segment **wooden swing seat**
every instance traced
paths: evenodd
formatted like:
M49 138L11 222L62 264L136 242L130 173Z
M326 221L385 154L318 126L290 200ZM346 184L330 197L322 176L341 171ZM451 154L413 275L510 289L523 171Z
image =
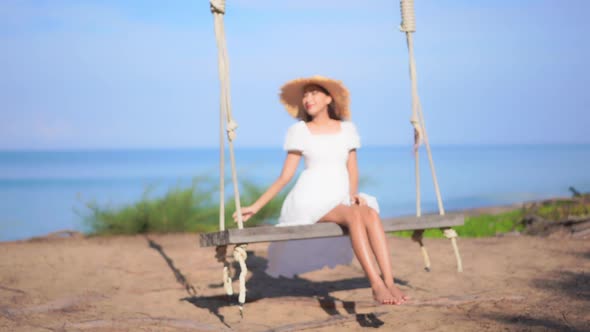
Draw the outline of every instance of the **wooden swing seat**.
M222 246L234 244L281 241L343 236L348 235L347 229L334 223L317 223L312 225L290 226L281 227L271 226L259 226L240 229L230 229L218 232L204 233L200 234L200 247ZM437 228L449 228L455 226L459 226L464 224L464 215L457 213L450 213L445 215L433 214L424 215L420 217L412 216L407 216L385 219L382 222L385 231L421 230Z

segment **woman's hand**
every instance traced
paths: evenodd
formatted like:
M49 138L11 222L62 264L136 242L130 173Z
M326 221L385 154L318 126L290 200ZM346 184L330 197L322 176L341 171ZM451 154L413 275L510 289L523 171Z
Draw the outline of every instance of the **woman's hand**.
M358 194L354 194L352 195L351 196L351 202L352 204L356 204L362 206L368 205L365 199Z
M258 211L259 210L252 206L241 207L242 216L242 220L245 222L258 212ZM238 215L237 210L235 213L234 211L233 218L236 223L238 220Z

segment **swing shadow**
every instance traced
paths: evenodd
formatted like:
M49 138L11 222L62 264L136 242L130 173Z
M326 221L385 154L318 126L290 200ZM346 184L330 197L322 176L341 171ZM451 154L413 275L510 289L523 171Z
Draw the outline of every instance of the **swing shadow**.
M269 276L264 272L268 264L268 259L255 255L254 251L248 251L248 256L246 263L249 268L250 278L247 282L247 298L246 303L253 303L263 299L288 297L315 298L320 308L331 316L342 315L338 310L337 303L341 303L347 314L354 314L359 325L365 327L378 327L385 324L372 313L366 314L358 314L356 310L358 303L354 301L346 301L338 299L330 294L332 292L359 289L370 289L370 284L366 277L358 277L334 281L313 281L297 276L291 279L282 277L276 278ZM201 309L206 309L219 318L221 322L227 326L224 317L220 313L220 309L224 307L237 306L237 296L218 295L214 296L199 296L193 295L179 300L186 301ZM223 291L223 283L209 285L209 288L218 288ZM402 285L409 286L409 282L396 278L395 282ZM233 271L239 272L239 265L233 262Z
M195 288L187 279L184 275L174 264L173 260L167 255L162 246L147 236L144 236L148 244L148 247L157 251L162 257L175 276L176 281L184 287L190 297L188 299L196 297L197 293ZM226 295L214 296L208 298L209 306L203 306L213 314L220 319L220 320L226 327L231 328L225 321L225 317L219 313L219 309L229 303L229 297ZM184 298L183 300L188 298Z
M149 247L155 250L160 254L174 274L176 281L183 286L189 295L196 295L196 290L192 284L190 284L186 278L179 269L175 266L173 261L164 251L161 245L151 239L147 236L144 236L147 242Z

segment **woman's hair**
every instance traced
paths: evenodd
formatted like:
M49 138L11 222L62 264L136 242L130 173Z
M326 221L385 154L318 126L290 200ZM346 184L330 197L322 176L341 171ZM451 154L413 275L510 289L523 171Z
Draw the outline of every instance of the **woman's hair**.
M338 113L336 109L334 100L332 97L332 100L330 104L328 104L328 114L331 119L338 120L342 120L342 118ZM305 109L301 108L300 107L299 112L299 113L297 117L298 118L306 122L312 121L312 117L307 113ZM312 86L317 87L320 91L327 95L331 97L331 95L328 90L323 87L323 86L316 84L309 84L303 87L304 91L307 87Z

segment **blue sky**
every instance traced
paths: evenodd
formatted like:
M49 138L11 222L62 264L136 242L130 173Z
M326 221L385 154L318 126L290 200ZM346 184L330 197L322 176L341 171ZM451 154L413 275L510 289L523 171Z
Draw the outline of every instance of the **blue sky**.
M0 6L0 149L65 149L213 147L218 145L219 89L213 21L207 1L188 0L184 1L83 1L45 0L29 1L5 0ZM590 51L589 1L503 1L416 1L417 29L415 40L420 94L431 144L488 144L589 143L590 107ZM296 77L320 74L343 80L352 92L352 113L365 145L411 145L410 88L405 37L399 30L399 1L228 0L225 20L230 60L233 113L239 125L237 147L281 146L286 128L293 122L279 104L277 94L281 83Z

